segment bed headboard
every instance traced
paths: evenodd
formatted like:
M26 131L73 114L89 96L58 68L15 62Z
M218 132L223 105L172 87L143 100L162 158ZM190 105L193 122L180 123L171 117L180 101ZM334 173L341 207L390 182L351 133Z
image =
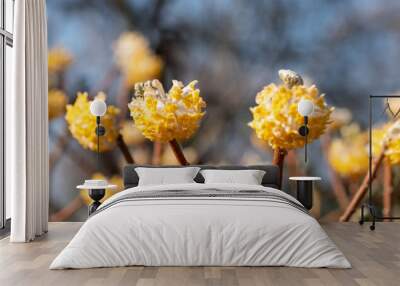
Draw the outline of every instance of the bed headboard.
M222 166L200 165L190 165L192 166L196 166L202 169L240 170L251 169L255 169L267 171L263 178L262 183L263 186L275 188L279 189L280 180L279 167L275 165L262 165L240 166ZM135 170L136 167L160 167L164 168L173 167L185 167L173 165L165 166L143 165L138 165L132 164L124 167L123 176L125 189L137 186L138 184L139 178ZM195 177L195 181L199 183L203 183L204 179L200 173Z

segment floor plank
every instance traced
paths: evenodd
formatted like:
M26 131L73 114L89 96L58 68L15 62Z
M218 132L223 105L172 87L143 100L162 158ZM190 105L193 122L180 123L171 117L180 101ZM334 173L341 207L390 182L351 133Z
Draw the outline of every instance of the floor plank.
M299 285L311 286L318 285L367 285L384 286L399 285L397 277L400 272L400 223L379 223L375 232L369 231L368 225L362 226L352 223L334 223L322 225L331 238L345 254L352 264L353 269L315 269L280 267L130 267L108 268L97 269L49 271L48 267L57 254L63 249L80 227L82 223L50 223L49 233L31 243L25 244L10 244L8 238L0 240L0 285L4 286L13 285L86 285L125 285L148 286L178 286L182 285L205 286L227 285L232 286Z

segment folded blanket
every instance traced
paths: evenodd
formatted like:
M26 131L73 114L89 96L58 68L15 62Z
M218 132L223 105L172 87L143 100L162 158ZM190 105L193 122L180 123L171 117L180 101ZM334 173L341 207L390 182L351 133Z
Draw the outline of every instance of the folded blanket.
M91 215L94 215L120 203L131 201L140 201L156 199L166 199L168 200L173 199L177 200L194 199L203 199L208 200L212 198L215 199L236 199L240 200L247 199L245 200L257 199L258 201L262 200L289 205L307 214L308 212L301 203L297 201L284 196L281 194L272 193L265 190L243 190L227 191L216 186L215 188L208 188L200 190L176 190L129 192L106 202L95 212Z

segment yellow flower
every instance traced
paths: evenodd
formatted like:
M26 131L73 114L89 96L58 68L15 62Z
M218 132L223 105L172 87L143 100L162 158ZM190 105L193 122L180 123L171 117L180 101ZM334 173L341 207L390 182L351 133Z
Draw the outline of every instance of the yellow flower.
M48 69L49 73L55 73L64 71L65 69L69 67L73 60L72 56L66 49L62 48L54 48L48 51Z
M125 83L130 87L134 86L135 83L144 81L159 77L163 67L163 62L160 57L154 54L151 50L148 41L141 34L134 32L124 32L114 44L114 55L115 61L124 76Z
M310 115L308 124L309 130L308 141L310 142L316 139L323 134L329 122L329 117L334 108L329 108L325 102L324 95L319 95L319 92L315 85L309 87L302 85L296 85L290 86L287 84L276 85L272 83L267 86L257 94L256 99L257 106L250 109L253 115L253 120L248 125L255 130L257 137L268 142L272 148L292 149L302 147L305 143L305 139L298 132L299 127L303 125L304 119L298 112L297 108L298 104L301 99L307 99L312 101L314 105L314 112ZM299 79L287 82L292 83L301 82Z
M174 139L183 140L190 138L196 131L204 114L203 110L206 105L200 95L200 91L195 87L198 81L193 81L186 86L178 81L173 80L173 86L166 95L161 84L158 80L154 80L135 85L135 96L129 105L130 110L136 126L141 131L144 136L152 141L168 142Z
M122 127L120 131L125 143L128 145L137 145L143 143L145 139L143 135L131 121L125 120L127 121L122 122Z
M123 181L122 177L118 175L115 175L108 179L109 184L116 185L117 185L117 189L106 189L105 195L103 199L99 202L103 202L114 194L123 190ZM89 196L88 191L89 190L80 190L80 195L83 200L85 204L90 205L93 201ZM106 180L107 178L101 173L94 173L92 177L92 179L101 180L101 179Z
M78 93L76 101L73 105L67 105L67 111L65 117L72 135L85 149L89 149L93 151L97 151L97 137L95 132L96 126L96 117L90 113L90 107L91 101L88 100L88 93ZM101 119L101 123L105 128L106 131L105 135L100 138L100 151L102 152L112 150L115 146L119 131L117 125L117 119L116 117L119 112L119 109L113 106L108 106L106 114ZM105 100L105 94L100 92L96 97Z
M372 152L373 156L378 156L381 152L384 145L386 145L385 156L388 157L391 164L400 164L400 120L390 123L388 123L380 127L374 128L372 131Z
M328 156L328 162L335 171L344 177L356 178L366 173L368 169L369 163L367 147L368 138L366 133L361 133L358 125L352 124L350 126L341 128L342 137L334 139L329 147Z
M48 93L48 112L49 120L51 120L55 118L60 116L65 113L65 107L67 103L67 97L65 93L61 90L55 89L50 89Z

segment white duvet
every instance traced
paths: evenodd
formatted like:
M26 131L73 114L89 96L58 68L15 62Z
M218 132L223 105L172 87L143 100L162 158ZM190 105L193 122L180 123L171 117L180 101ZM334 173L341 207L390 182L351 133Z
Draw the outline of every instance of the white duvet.
M260 198L230 197L183 197L128 200L113 204L117 200L134 192L181 190L196 190L205 192L209 189L224 191L260 190L299 204L295 199L279 190L260 186L223 184L195 184L189 184L137 187L128 189L113 196L102 205L103 210L88 219L73 239L51 264L50 269L108 267L135 265L158 266L278 266L351 268L350 264L341 252L327 235L315 219L292 205Z

